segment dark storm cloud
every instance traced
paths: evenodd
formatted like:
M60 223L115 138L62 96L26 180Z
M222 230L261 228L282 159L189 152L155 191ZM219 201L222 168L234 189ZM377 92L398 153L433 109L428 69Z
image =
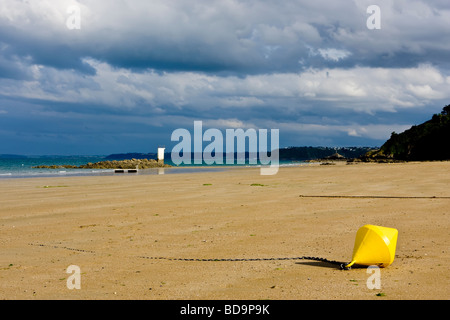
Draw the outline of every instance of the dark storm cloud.
M18 1L6 0L0 12L0 135L8 139L8 147L31 144L45 150L64 147L57 139L62 137L75 148L92 154L96 135L102 145L114 145L114 140L124 146L143 145L152 135L157 142L167 139L174 128L192 125L193 120L204 120L206 125L222 128L231 127L280 128L283 145L307 145L380 144L393 132L423 121L449 103L450 69L448 57L450 50L450 6L448 1L306 1L246 1L228 0L206 1L97 1ZM381 30L369 30L366 25L368 5L377 4L381 11ZM70 30L66 24L71 15L67 10L72 4L80 8L81 29Z
M48 4L40 7L14 3L11 7L24 11L15 19L2 19L0 33L2 42L18 56L31 58L34 63L62 69L66 68L92 73L92 69L83 62L83 58L90 57L122 68L176 71L227 72L243 73L298 72L304 67L352 67L356 65L365 65L383 67L409 67L433 59L433 63L446 64L450 40L448 30L448 8L441 2L402 2L380 1L383 23L382 28L374 32L367 29L366 24L368 3L347 1L309 3L290 1L281 4L271 1L202 1L190 2L182 1L164 2L132 1L128 2L114 1L90 1L80 2L81 30L67 30L64 20L71 16L64 11L70 2L55 4L51 9L59 13L57 17L48 16ZM324 55L320 50L336 49L344 55Z

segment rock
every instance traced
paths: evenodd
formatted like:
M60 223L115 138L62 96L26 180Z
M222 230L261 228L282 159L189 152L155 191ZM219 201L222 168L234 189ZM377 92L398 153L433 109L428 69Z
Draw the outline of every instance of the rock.
M128 160L116 161L117 160L109 161L103 161L95 163L90 162L84 165L77 166L71 165L49 165L51 166L44 165L36 166L32 168L60 169L62 168L75 169L144 169L151 168L168 167L172 166L163 163L156 160L150 159L132 159Z
M338 153L337 152L332 155L325 157L325 159L330 160L346 160L346 158Z

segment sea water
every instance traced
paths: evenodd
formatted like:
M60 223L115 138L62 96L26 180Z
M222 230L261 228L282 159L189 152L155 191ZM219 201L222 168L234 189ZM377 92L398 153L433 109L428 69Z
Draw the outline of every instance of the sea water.
M3 158L0 158L0 179L11 178L51 177L66 176L100 176L115 175L114 169L75 169L59 168L55 169L37 168L33 167L44 165L48 166L55 165L71 165L78 166L86 164L90 162L93 163L102 161L106 161L105 156L37 156L19 157L15 156L10 158L4 156ZM134 175L151 174L160 174L183 173L194 172L217 171L224 170L231 165L206 165L182 165L171 168L157 168L140 170ZM280 166L292 166L304 164L304 162L298 161L280 161ZM260 167L256 165L242 164L244 165L232 165L232 167ZM170 165L174 165L169 159L164 162ZM129 172L127 175L134 174Z
M99 156L91 156L87 157L81 156L67 157L49 156L47 157L28 157L0 158L0 178L19 178L55 176L68 175L80 175L85 174L106 173L107 170L68 169L62 168L55 169L35 168L35 166L46 165L48 166L53 165L73 165L77 166L85 164L89 162L94 162L103 161L105 157Z

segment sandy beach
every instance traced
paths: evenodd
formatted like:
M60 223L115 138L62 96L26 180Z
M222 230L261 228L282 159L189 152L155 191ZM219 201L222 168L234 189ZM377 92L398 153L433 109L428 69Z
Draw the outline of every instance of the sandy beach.
M257 168L239 168L216 172L132 176L126 175L98 177L68 177L0 180L0 299L171 299L282 299L291 300L332 299L449 299L449 282L450 162L399 163L395 164L360 163L346 166L345 162L327 166L315 164L296 167L284 167L274 176L261 176ZM366 268L355 268L345 271L323 262L299 260L249 261L177 261L148 259L155 257L221 259L314 256L350 263L356 231L366 223L399 229L395 262L388 267L381 269L381 289L369 289L366 283L369 275ZM81 289L68 290L66 269L71 265L80 266ZM368 196L359 198L333 196Z

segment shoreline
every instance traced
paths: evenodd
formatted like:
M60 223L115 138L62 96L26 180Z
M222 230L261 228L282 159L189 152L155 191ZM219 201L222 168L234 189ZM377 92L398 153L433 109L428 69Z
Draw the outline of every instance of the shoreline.
M261 168L261 165L251 165L247 164L239 165L229 165L225 164L223 165L187 165L181 166L159 167L140 169L136 172L124 173L117 173L113 171L117 169L65 169L67 168L50 169L46 172L38 172L39 168L33 168L36 170L36 174L26 173L22 174L4 173L0 173L0 180L11 179L26 179L59 177L82 176L88 177L93 176L129 175L141 175L166 174L182 173L215 171L228 170L236 168ZM280 164L279 167L290 167L316 165L320 163L313 164L298 161L300 162L286 163ZM117 170L121 170L119 167Z
M70 177L93 177L121 175L144 175L167 174L196 172L200 172L228 170L236 168L262 168L261 164L252 165L248 164L238 165L229 165L225 164L221 165L205 165L190 165L159 167L145 168L139 169L135 172L115 172L115 170L120 170L123 168L63 168L44 168L45 172L41 171L43 169L34 167L33 170L29 170L22 173L10 172L5 171L0 173L0 180L19 179L51 178ZM279 164L279 168L288 167L323 166L373 164L396 164L450 162L449 160L405 161L353 161L356 159L315 159L311 160L284 162Z
M438 197L450 197L450 162L415 163L339 165L329 166L312 165L281 167L275 176L260 176L258 168L241 167L215 172L199 172L195 174L135 175L14 179L0 179L0 251L0 299L139 299L162 300L234 299L311 300L319 299L346 300L447 299L449 293L448 262L449 199ZM297 257L305 255L346 262L350 262L356 231L366 223L398 228L399 236L395 260L391 266L381 269L381 290L368 289L366 268L343 271L320 261L249 261L245 262L215 261L209 262L154 260L143 257L192 258L196 259ZM74 264L81 268L81 290L69 290L66 285L67 277L66 268ZM365 195L399 197L395 198L369 198L333 197ZM334 196L329 198L313 198L304 195ZM402 198L412 196L423 197L418 199Z
M162 167L160 168L154 168L140 169L136 172L125 173L115 172L115 169L97 169L93 170L89 169L70 169L64 170L50 169L55 171L47 173L39 172L34 175L28 174L19 175L7 174L0 175L0 181L10 179L28 179L51 178L76 177L86 177L119 176L157 175L160 174L188 173L195 170L199 172L208 171L218 171L223 168L209 167L211 168L204 167L198 168L176 167ZM72 170L78 170L76 171L71 171Z

